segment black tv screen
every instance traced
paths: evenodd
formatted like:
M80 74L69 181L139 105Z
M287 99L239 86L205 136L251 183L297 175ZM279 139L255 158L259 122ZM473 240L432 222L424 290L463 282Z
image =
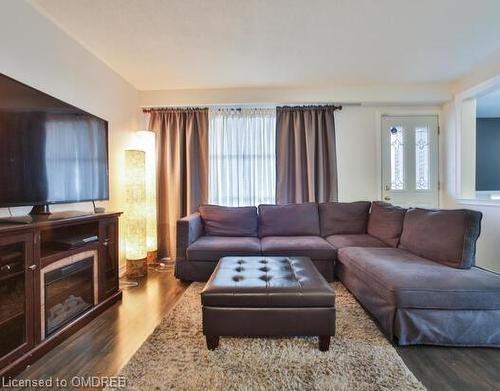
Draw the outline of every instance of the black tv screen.
M39 91L0 74L0 207L77 202L109 199L108 169L108 125L106 121Z

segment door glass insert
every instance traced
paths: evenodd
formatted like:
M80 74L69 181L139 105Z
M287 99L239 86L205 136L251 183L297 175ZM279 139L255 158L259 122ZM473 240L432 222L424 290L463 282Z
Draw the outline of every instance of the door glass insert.
M405 179L404 170L404 137L403 133L404 131L402 127L398 126L389 128L390 134L390 145L391 167L391 190L404 190Z
M428 127L417 127L415 130L415 153L416 181L415 185L416 190L430 190L430 177L429 173L430 169L430 152L429 135L429 131Z
M0 357L1 357L24 344L26 340L26 335L25 322L26 317L25 298L25 256L23 243L17 243L0 247Z

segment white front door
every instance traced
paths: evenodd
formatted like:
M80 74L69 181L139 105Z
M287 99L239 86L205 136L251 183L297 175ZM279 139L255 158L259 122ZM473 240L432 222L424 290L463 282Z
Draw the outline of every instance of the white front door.
M383 116L381 125L382 147L382 192L383 200L398 205L406 207L414 207L437 208L439 199L438 166L438 116Z

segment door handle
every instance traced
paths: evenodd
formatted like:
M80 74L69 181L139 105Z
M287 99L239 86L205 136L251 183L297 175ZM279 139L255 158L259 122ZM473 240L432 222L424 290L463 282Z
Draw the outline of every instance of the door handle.
M34 265L31 265L27 268L32 271L36 270L37 266L36 264L32 264Z

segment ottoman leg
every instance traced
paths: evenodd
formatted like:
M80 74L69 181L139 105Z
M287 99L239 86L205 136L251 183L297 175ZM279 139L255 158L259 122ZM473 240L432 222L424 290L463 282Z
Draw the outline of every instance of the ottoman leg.
M319 336L319 350L322 351L327 351L329 350L330 342L330 336Z
M219 337L217 336L208 336L207 334L206 338L207 348L210 350L214 350L218 347L219 343Z

